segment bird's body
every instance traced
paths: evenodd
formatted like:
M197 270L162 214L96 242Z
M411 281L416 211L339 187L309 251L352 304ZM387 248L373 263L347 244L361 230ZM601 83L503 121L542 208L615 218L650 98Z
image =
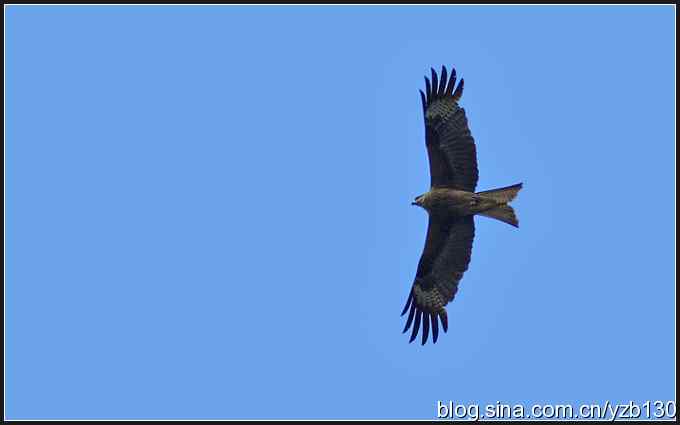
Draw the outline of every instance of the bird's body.
M458 285L469 265L475 229L473 216L481 215L499 220L518 228L518 221L510 204L522 187L522 183L488 191L476 192L478 176L476 149L467 121L464 109L457 104L462 95L464 83L462 79L456 88L455 69L448 79L446 67L442 67L441 76L432 69L432 82L426 77L426 92L420 91L425 121L425 132L431 179L431 187L428 192L415 198L413 203L428 211L429 221L426 241L413 284L402 315L409 313L404 333L413 325L410 343L415 339L422 324L422 345L426 342L431 328L433 341L437 342L440 323L446 333L448 327L448 317L445 307L456 296Z
M476 214L485 210L488 210L500 205L497 200L479 195L474 193L456 189L442 188L434 188L417 199L416 204L426 209L428 213L443 217L461 217Z
M423 207L431 216L433 215L443 219L455 219L467 216L479 214L490 216L495 219L492 214L496 212L500 208L510 208L507 204L514 198L521 187L522 184L485 192L474 193L462 190L446 188L433 188L426 193L416 198L413 204ZM508 224L518 227L516 220Z

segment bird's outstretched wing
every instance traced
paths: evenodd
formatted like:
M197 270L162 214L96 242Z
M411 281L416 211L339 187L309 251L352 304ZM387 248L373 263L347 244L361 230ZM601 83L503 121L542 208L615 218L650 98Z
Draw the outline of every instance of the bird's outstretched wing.
M404 333L414 324L409 343L415 340L422 323L422 345L426 343L431 326L433 343L437 342L440 322L444 331L448 331L448 320L445 307L454 297L458 288L458 284L469 265L475 230L473 216L467 216L447 221L436 216L430 216L425 246L418 267L416 277L402 314L409 313Z
M446 68L442 66L441 77L431 68L432 82L425 76L426 92L420 91L425 122L426 138L431 178L431 187L445 187L474 192L478 181L478 173L475 143L470 131L464 109L458 105L458 101L462 95L465 81L461 79L454 92L454 87L456 83L456 73L454 68L448 78Z

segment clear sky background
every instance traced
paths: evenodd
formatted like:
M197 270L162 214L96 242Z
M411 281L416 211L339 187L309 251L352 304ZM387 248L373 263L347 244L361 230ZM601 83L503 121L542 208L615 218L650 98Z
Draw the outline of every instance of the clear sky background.
M459 403L592 403L675 399L675 10L668 7L15 7L5 8L6 159L5 408L9 418L433 418L437 400ZM448 306L450 329L435 345L408 344L401 313L425 239L427 213L409 203L430 186L419 92L430 67L455 66L466 83L462 102L477 144L481 190L525 182L516 205L520 229L479 216L472 260L455 301Z

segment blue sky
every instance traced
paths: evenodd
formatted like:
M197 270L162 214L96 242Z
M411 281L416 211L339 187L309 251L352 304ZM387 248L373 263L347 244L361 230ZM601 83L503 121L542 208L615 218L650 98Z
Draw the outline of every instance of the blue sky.
M11 7L5 9L6 158L5 407L8 418L433 418L437 401L461 403L582 403L675 400L675 113L674 8L666 7ZM408 344L400 316L424 242L428 216L409 202L429 187L419 90L430 67L454 66L466 82L463 101L477 145L481 190L522 182L526 185L515 203L520 229L479 216L471 265L449 310L450 330L434 345Z

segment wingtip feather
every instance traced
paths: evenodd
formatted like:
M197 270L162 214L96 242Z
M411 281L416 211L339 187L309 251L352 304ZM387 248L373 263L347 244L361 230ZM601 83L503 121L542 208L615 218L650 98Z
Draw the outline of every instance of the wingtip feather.
M438 96L444 96L445 94L448 79L446 66L442 65L441 75L440 80L440 82L438 90Z
M437 97L438 83L438 77L436 72L433 67L432 69L431 67L432 84L431 91L432 91L431 96L432 99L436 99Z
M462 96L464 88L464 80L465 79L461 78L459 83L453 95L454 101L459 101Z
M448 318L447 313L445 309L441 309L439 313L439 317L442 323L442 327L445 333L447 333L448 329Z
M427 341L429 334L430 320L429 313L425 312L423 312L423 320L422 318L423 326L423 331L421 345L425 345Z
M436 343L438 339L438 318L437 320L438 315L435 313L430 314L431 320L432 336L433 344L437 344Z
M414 316L416 308L415 302L412 302L408 318L402 333L406 333L410 327L414 318Z
M405 305L400 315L401 316L403 316L408 310L410 306L413 299L413 291L411 291L408 297Z
M426 87L426 93L425 91L426 97L426 104L430 105L429 104L431 100L431 85L430 81L426 75L425 79Z
M410 338L409 343L412 343L416 338L417 337L420 326L422 315L422 310L418 309L415 316L415 324L414 322L412 333Z
M456 72L455 68L451 67L451 73L446 90L446 95L448 96L452 96L456 81Z

